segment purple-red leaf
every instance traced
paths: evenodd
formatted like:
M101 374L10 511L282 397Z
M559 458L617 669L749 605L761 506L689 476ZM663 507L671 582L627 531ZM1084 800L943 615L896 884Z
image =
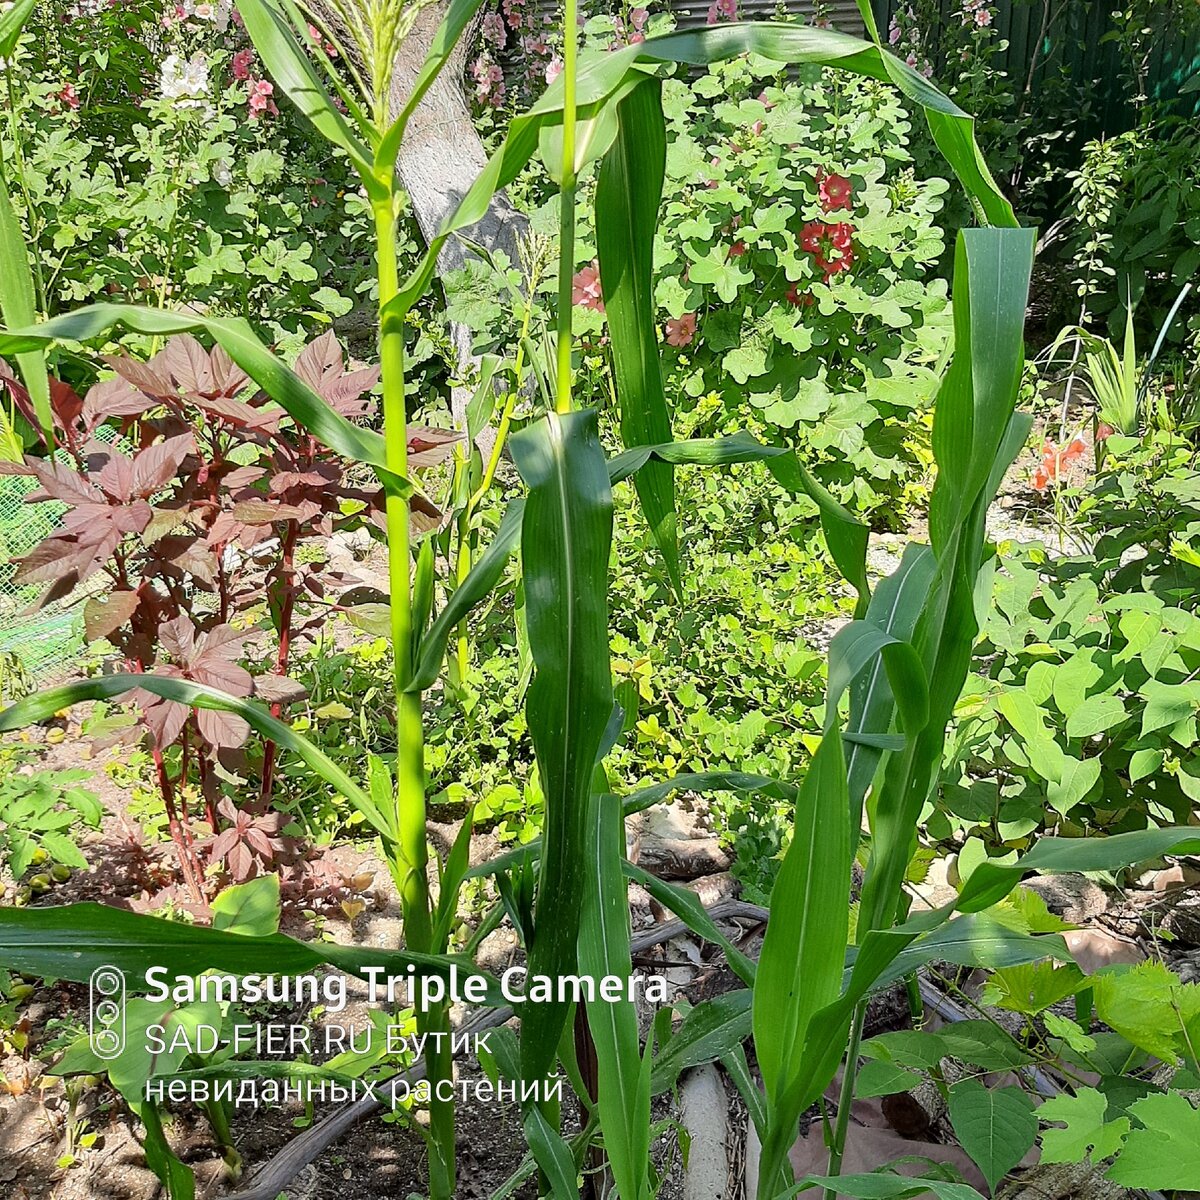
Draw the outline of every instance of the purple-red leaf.
M88 641L95 641L108 636L131 619L138 607L139 597L137 591L115 591L105 598L95 597L88 600L83 609L85 634Z

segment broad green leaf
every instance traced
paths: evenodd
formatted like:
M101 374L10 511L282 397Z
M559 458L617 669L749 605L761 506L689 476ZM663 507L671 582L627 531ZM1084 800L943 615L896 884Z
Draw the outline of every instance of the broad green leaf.
M598 437L595 411L548 415L516 435L511 443L514 459L528 490L522 525L522 557L528 638L536 670L527 695L527 717L545 801L536 919L529 954L529 974L557 976L574 972L580 917L588 879L579 868L589 838L592 770L613 709L607 611L608 567L612 528L612 501L607 466ZM569 1004L530 1004L522 1014L522 1073L527 1080L540 1079L550 1070L570 1008Z
M880 1060L872 1060L864 1064L857 1073L854 1092L856 1099L863 1099L891 1095L912 1090L923 1082L923 1076L915 1072L891 1063Z
M319 776L330 784L356 808L386 841L394 837L389 820L377 807L369 795L313 743L270 714L268 709L254 701L230 696L213 688L181 679L150 674L114 674L70 683L33 694L0 711L0 732L9 732L44 720L63 710L83 701L116 698L138 689L193 708L227 712L240 717L262 736L295 753Z
M1074 963L1058 964L1047 961L999 969L993 972L986 982L983 1003L1028 1015L1035 1015L1075 994L1088 985L1088 980Z
M599 170L595 196L596 245L611 347L614 382L620 413L621 437L626 448L670 442L671 422L663 386L653 296L653 258L666 155L666 133L661 104L661 83L650 76L623 99L615 110L620 129ZM673 470L667 461L648 462L633 480L641 504L676 591L682 588L678 555Z
M1182 1093L1151 1094L1131 1105L1128 1111L1142 1124L1129 1131L1123 1148L1116 1162L1107 1173L1107 1178L1125 1187L1163 1189L1193 1189L1200 1178L1200 1113Z
M1149 960L1121 973L1105 973L1093 977L1094 994L1097 1014L1104 1023L1139 1048L1169 1064L1192 1059L1195 1053L1195 1039L1200 1033L1200 984L1183 984L1178 976L1158 960Z
M1102 733L1127 720L1129 716L1125 705L1119 697L1111 694L1092 695L1085 699L1069 713L1066 726L1067 737L1074 739L1083 739Z
M260 937L277 933L280 917L280 887L278 874L261 876L246 883L231 886L223 890L212 902L213 928L225 932Z
M195 1200L195 1178L192 1170L173 1153L164 1133L159 1109L154 1103L137 1098L127 1100L131 1110L142 1122L145 1129L144 1150L147 1164L167 1189L168 1200Z
M1097 1163L1115 1154L1120 1147L1130 1127L1129 1119L1123 1117L1112 1121L1105 1120L1109 1100L1094 1088L1080 1087L1074 1096L1062 1095L1043 1102L1036 1112L1041 1122L1062 1122L1066 1128L1049 1127L1043 1130L1041 1161L1048 1163L1078 1163L1089 1161Z
M949 1093L949 1119L960 1144L980 1169L993 1194L998 1183L1036 1143L1038 1125L1033 1103L1019 1087L988 1087L976 1080L965 1080L953 1086Z

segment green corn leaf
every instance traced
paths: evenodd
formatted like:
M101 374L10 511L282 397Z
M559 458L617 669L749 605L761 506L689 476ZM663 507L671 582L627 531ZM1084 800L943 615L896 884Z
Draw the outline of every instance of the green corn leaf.
M608 566L612 529L612 497L594 411L548 415L511 439L512 454L528 489L522 528L522 558L529 642L536 670L527 696L527 715L546 803L535 926L529 951L530 974L556 976L573 972L586 877L579 869L589 837L592 774L613 707L607 615ZM564 1004L530 1005L522 1015L522 1069L525 1080L541 1079L549 1070L570 1008Z
M151 674L115 674L70 683L36 693L0 710L0 733L13 731L49 718L59 711L85 701L119 697L139 688L166 699L197 708L226 712L242 718L260 735L293 752L311 769L348 800L387 842L395 838L390 823L368 794L313 743L270 714L267 708L250 700L230 696L213 688L186 680Z
M7 325L25 326L33 323L37 318L34 283L23 233L3 177L0 174L0 314ZM19 352L13 351L44 436L48 444L53 442L53 421L44 350L40 347L31 347ZM19 10L13 8L3 19L7 20Z
M599 1065L597 1107L606 1151L618 1193L629 1200L645 1200L651 1194L648 1174L650 1143L650 1077L643 1072L636 1004L624 998L611 1004L599 996L587 1005L588 1023L596 1048ZM601 797L593 806L585 869L591 884L585 892L578 947L580 971L596 980L609 976L624 978L632 974L630 924L627 888L621 865L624 859L624 824L620 801L614 796Z
M789 451L785 455L772 458L767 465L776 479L792 493L806 493L817 506L827 545L836 565L848 583L855 589L858 599L854 616L863 617L870 599L870 590L866 572L866 558L869 540L869 528L855 519L803 465L795 454Z
M308 55L298 41L287 19L272 0L237 0L237 8L243 19L246 31L271 76L300 112L323 137L346 153L372 199L386 199L389 189L375 176L374 156L358 135L370 136L370 129L365 125L356 133L328 95Z
M710 772L706 773L685 773L633 793L622 801L625 817L645 810L667 799L676 792L683 791L702 793L713 791L756 792L771 798L794 801L797 793L795 786L769 777L739 772ZM476 878L497 875L520 865L536 863L542 853L540 837L472 868L465 877Z
M159 1109L153 1102L140 1099L128 1099L129 1108L142 1123L145 1129L144 1150L147 1164L167 1190L168 1200L195 1200L195 1177L193 1171L174 1154L165 1135Z
M25 25L35 9L37 0L20 0L0 16L0 58L7 58L12 55Z
M649 77L627 95L615 109L619 127L615 141L600 166L595 195L596 244L611 347L615 389L620 410L621 438L626 447L661 444L672 440L671 421L663 386L653 294L653 255L666 160L666 135L659 80ZM669 462L649 462L635 477L635 488L676 593L682 590L678 549L673 471Z
M882 758L882 751L862 740L864 736L886 735L891 726L895 705L895 698L882 659L877 659L851 684L851 708L845 736L847 741L847 770L852 828L859 827L864 797ZM880 582L870 600L865 619L885 634L905 642L911 641L932 582L936 564L928 547L911 542L905 549L900 565L893 574Z
M654 1064L652 1079L652 1090L656 1096L674 1087L680 1074L685 1070L717 1059L739 1047L751 1033L752 991L747 988L733 991L702 1002L689 1010L677 1030L661 1048Z
M525 501L518 499L510 503L495 535L466 578L454 591L421 640L417 649L414 676L406 690L413 693L427 690L436 680L444 658L447 644L460 622L490 595L503 577L508 561L520 540Z
M934 421L934 449L939 469L930 508L930 533L936 568L924 608L916 623L914 641L929 683L929 712L925 727L900 753L889 754L871 801L871 849L860 907L860 930L883 929L894 922L904 872L912 852L918 818L941 764L945 731L968 672L977 628L976 583L983 557L986 512L1005 457L1014 452L1014 432L1022 426L1013 418L1023 358L1022 336L1035 231L1019 229L962 230L958 238L954 292L956 331L954 356L938 393Z
M1169 854L1200 854L1200 830L1183 827L1166 827L1085 839L1057 838L1042 838L1032 850L1013 863L1005 865L989 860L979 864L965 883L956 905L963 912L976 912L997 903L1012 891L1026 874L1034 871L1044 874L1097 871L1114 872Z
M281 406L294 420L331 449L349 459L372 466L383 481L403 497L414 495L413 485L389 472L383 436L349 422L287 367L257 337L248 322L240 318L215 318L143 307L107 303L88 306L34 326L0 331L0 355L38 350L56 341L84 342L108 335L119 326L141 334L168 335L200 330L211 336L269 397Z
M836 1000L841 988L844 950L848 936L851 836L845 764L840 736L825 736L810 765L796 803L793 836L771 894L772 917L764 939L754 991L754 1040L770 1110L799 1075L809 1021L814 1013Z
M523 1118L525 1137L553 1200L578 1200L578 1171L570 1146L552 1126L536 1105L530 1105L524 1111Z
M441 953L447 945L458 910L460 891L469 862L471 837L473 832L474 808L472 807L463 819L460 829L447 856L445 866L441 873L432 946Z
M625 859L622 864L623 871L629 879L645 888L653 898L683 921L694 933L722 949L732 970L748 987L753 986L756 970L754 962L741 952L720 930L694 891L657 878ZM613 798L603 796L602 802Z
M465 960L444 956L346 946L320 941L302 942L278 933L262 937L243 935L198 925L188 925L89 902L36 909L0 908L0 966L40 977L87 982L95 969L108 964L124 971L130 994L146 990L144 975L152 966L164 969L169 984L211 970L238 976L268 973L289 976L309 973L325 963L362 978L369 967L381 968L385 973L403 977L412 965L415 975L449 978L453 968L461 979L476 975L486 980L488 1004L504 1004L497 984Z
M800 1194L814 1187L826 1188L841 1197L852 1197L856 1200L919 1200L932 1195L937 1200L982 1200L981 1194L971 1186L937 1179L915 1178L880 1172L865 1174L854 1174L831 1177L809 1176L800 1183Z

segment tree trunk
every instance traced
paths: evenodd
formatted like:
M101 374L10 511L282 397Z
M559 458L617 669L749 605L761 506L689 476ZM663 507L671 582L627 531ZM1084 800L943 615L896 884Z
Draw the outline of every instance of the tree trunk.
M468 48L474 40L474 25L464 32L457 48L411 117L397 166L423 236L429 243L485 168L487 156L472 119L463 86ZM406 102L446 10L444 2L422 10L395 63L391 94L394 111ZM514 265L521 261L520 242L528 223L502 192L493 197L483 220L466 231L471 239L491 250L503 250ZM438 273L441 278L465 265L469 252L454 236L446 241L438 260ZM471 350L471 330L453 321L449 327L460 371L466 373L475 358ZM456 425L464 426L469 390L455 387L452 396L452 410Z

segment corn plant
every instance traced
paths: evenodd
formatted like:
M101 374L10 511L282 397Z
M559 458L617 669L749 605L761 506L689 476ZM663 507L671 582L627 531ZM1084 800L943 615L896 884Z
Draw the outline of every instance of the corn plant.
M120 327L152 335L205 333L297 423L348 460L373 468L385 493L397 744L394 771L374 757L362 785L261 705L184 679L123 674L66 685L25 699L0 713L0 731L11 730L84 700L121 696L136 687L190 707L234 713L345 796L378 836L402 902L405 949L384 952L297 942L270 931L183 927L90 905L0 915L0 960L14 969L81 981L106 962L134 972L152 963L180 973L302 972L321 962L360 975L368 965L445 976L454 964L448 939L466 867L470 820L444 863L436 901L429 885L421 695L437 681L451 638L496 586L519 545L534 672L527 709L546 802L541 841L488 866L524 939L531 974L630 975L626 879L636 878L705 937L721 945L747 988L694 1009L674 1034L662 1021L643 1049L632 1004L595 1003L574 1018L578 1040L593 1042L601 1069L585 1080L570 1035L569 1004L525 1005L519 1046L501 1040L495 1068L534 1084L563 1064L586 1113L579 1137L565 1138L556 1104L529 1101L522 1116L543 1193L574 1197L583 1156L598 1133L623 1200L650 1198L650 1101L689 1065L722 1056L744 1089L764 1147L759 1197L783 1197L793 1186L786 1157L801 1112L821 1094L846 1054L853 1069L865 995L934 957L1041 956L1057 947L989 925L974 915L1014 887L1024 867L981 866L952 910L905 922L900 887L976 630L976 582L984 568L983 511L1027 428L1013 410L1021 359L1021 329L1033 242L993 183L974 143L971 119L911 69L872 43L820 29L767 22L668 34L604 55L577 54L575 0L564 7L564 73L538 102L510 125L503 142L413 271L400 278L395 225L404 200L395 165L408 120L473 17L479 0L453 0L410 97L397 113L389 107L390 66L417 10L396 0L335 0L311 13L288 0L237 0L248 34L281 90L359 173L376 221L383 432L350 423L261 345L245 320L103 304L23 328L19 307L6 306L0 349L33 373L54 341L87 342ZM956 261L956 353L939 397L933 444L939 468L928 547L911 547L898 573L869 594L865 568L866 531L815 483L792 454L744 438L673 443L651 304L653 234L662 190L665 136L657 68L711 62L745 52L860 72L895 84L927 117L933 135L987 227L962 235ZM856 618L832 648L827 732L800 789L751 776L685 776L622 800L609 793L601 761L618 732L608 658L607 583L614 485L631 479L677 590L684 589L675 531L674 468L765 459L782 483L816 499L833 558L859 594ZM429 287L443 242L478 222L489 202L540 152L562 191L553 404L508 439L527 494L513 503L478 561L445 583L450 595L436 616L433 543L413 537L413 511L431 504L409 478L404 333L406 316ZM623 859L622 817L685 788L764 788L795 799L795 832L774 893L767 940L757 967L729 944L692 895L643 874ZM599 160L596 226L624 453L606 459L595 414L572 402L571 277L576 185L582 170ZM1197 844L1194 835L1160 830L1081 846L1042 844L1024 866L1065 870ZM434 1089L428 1130L430 1198L444 1200L455 1190L453 1105ZM174 1199L190 1196L187 1171L169 1153L156 1109L139 1101L152 1162ZM855 946L846 919L851 863L864 805L870 826L870 857ZM448 1046L434 1035L425 1065L432 1084L452 1078ZM307 20L316 21L347 73L305 50ZM739 1044L754 1033L763 1090L752 1084ZM418 1014L423 1034L448 1030L445 1004ZM24 257L4 238L5 270L19 273ZM850 691L848 725L839 728L838 701Z

